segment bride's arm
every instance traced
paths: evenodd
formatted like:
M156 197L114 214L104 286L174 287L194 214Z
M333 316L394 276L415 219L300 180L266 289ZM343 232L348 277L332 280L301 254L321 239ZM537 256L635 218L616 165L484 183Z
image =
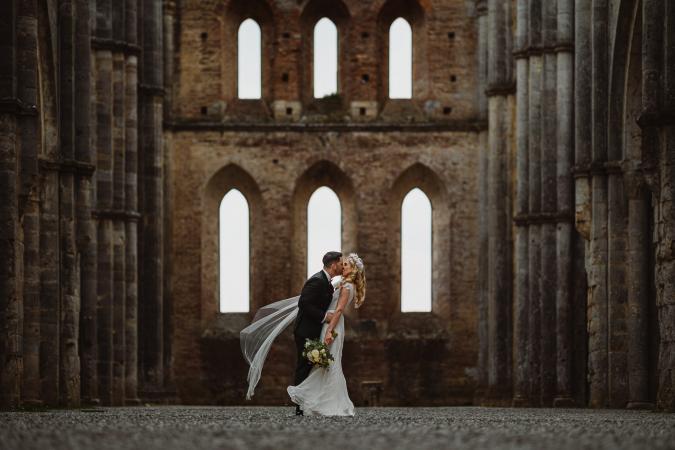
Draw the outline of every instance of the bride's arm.
M332 332L336 326L348 302L349 296L349 289L343 286L340 293L336 309L332 316L326 331L324 342L328 345L332 342L333 338L332 336Z

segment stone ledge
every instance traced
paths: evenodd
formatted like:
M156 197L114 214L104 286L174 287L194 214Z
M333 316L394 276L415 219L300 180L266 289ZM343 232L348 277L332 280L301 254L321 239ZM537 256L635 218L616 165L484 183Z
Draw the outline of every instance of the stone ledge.
M450 131L471 132L478 132L487 129L487 122L480 120L470 119L468 120L454 120L446 122L408 123L384 123L380 122L360 123L229 123L195 120L177 120L165 122L165 129L173 131L214 131L225 132L229 131L236 132L324 132L328 131L347 132L446 132Z

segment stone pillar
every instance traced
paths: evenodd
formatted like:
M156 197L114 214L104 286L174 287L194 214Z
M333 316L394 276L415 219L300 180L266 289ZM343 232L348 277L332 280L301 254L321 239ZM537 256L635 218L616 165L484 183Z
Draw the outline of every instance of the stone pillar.
M18 21L17 25L18 43L17 55L20 74L17 80L18 86L18 96L30 113L20 115L18 121L21 146L19 152L21 163L21 188L19 206L19 213L23 218L23 237L24 245L23 268L23 351L23 370L21 392L21 404L33 406L41 404L39 359L40 349L40 293L39 218L39 198L38 181L39 177L38 154L40 146L39 118L37 114L37 103L38 83L37 74L38 57L37 53L38 43L37 0L27 0L18 4Z
M477 403L480 403L485 396L487 387L488 345L488 312L487 301L488 295L487 288L488 266L487 199L487 177L488 169L487 146L487 130L482 130L479 135L480 162L479 167L480 174L479 199L479 243L480 247L479 254L479 262L478 311L479 315L478 328L479 347L478 366L478 385L476 395ZM487 86L487 6L486 1L482 1L477 4L478 21L478 102L479 118L487 124L487 98L484 93Z
M113 137L112 133L113 103L113 57L109 43L112 38L112 0L97 0L96 5L97 13L96 30L92 45L95 50L96 64L96 144L97 156L96 167L97 237L97 286L98 298L97 317L99 396L101 402L108 405L112 404L113 376L113 297L114 288L113 267L113 223L111 214L113 203Z
M66 406L80 406L80 368L78 344L80 303L79 290L79 275L75 241L74 155L75 139L75 90L74 81L75 59L74 39L75 33L75 8L72 0L59 0L59 75L60 81L59 102L60 144L62 164L59 176L59 231L60 257L55 263L61 265L60 284L61 288L59 357L60 361L59 386L59 404Z
M528 172L529 200L528 205L529 215L532 219L541 212L541 155L542 133L542 110L543 66L541 33L542 7L540 2L533 0L529 6L529 18L530 32L529 36L530 54L529 62L528 153L529 165ZM537 220L531 220L528 229L529 264L528 271L531 282L529 286L529 332L528 353L530 357L530 403L535 406L540 406L541 386L541 281L541 226Z
M654 188L656 194L655 221L655 237L657 241L655 270L656 296L659 330L658 383L657 408L675 412L675 306L675 252L673 244L675 240L675 126L672 119L672 112L675 108L675 57L671 50L675 45L675 7L670 1L658 0L645 0L642 7L643 23L642 73L643 87L643 109L640 120L643 137L643 164L649 167L657 163L658 170Z
M591 0L575 0L574 33L575 50L574 55L574 172L575 229L584 241L578 240L574 246L578 251L574 253L573 259L578 264L582 264L588 267L588 258L590 243L591 210L590 199L590 169L592 141L592 113L591 106L592 84L592 77L590 61L592 57L591 46ZM584 388L583 405L585 406L587 400L586 396L587 372L586 367L588 359L585 350L583 357L579 359L580 348L586 348L587 338L579 339L576 333L574 343L583 343L583 347L578 345L574 345L575 351L573 363L583 366L581 381L576 379L578 388ZM587 288L580 293L585 300L581 300L575 311L575 319L579 314L579 309L586 311L587 295ZM575 284L575 294L581 290L579 286ZM583 320L583 329L587 330L586 320ZM576 273L583 271L575 265ZM584 271L587 281L590 276ZM584 254L577 257L580 253Z
M98 395L96 310L97 306L96 267L96 224L92 217L93 207L93 184L92 179L95 157L95 151L92 141L91 103L92 99L91 61L92 57L91 47L90 0L76 0L75 39L75 157L78 162L76 181L76 226L77 234L76 243L79 255L80 271L80 297L81 301L79 342L80 342L81 390L81 402L85 404L95 404L99 402Z
M528 176L529 123L528 125L529 111L529 40L528 36L529 18L528 0L517 0L516 67L516 103L517 107L516 120L516 190L515 255L514 318L514 389L513 406L526 406L529 401L529 382L530 372L528 348L529 326L529 305L528 222L524 219L529 211Z
M125 277L126 289L124 326L125 330L125 404L139 404L138 393L138 367L137 363L138 339L138 246L137 231L138 191L137 187L138 145L138 65L137 0L126 0L126 40L130 52L125 59L125 99L124 103L125 117L125 202L126 216L125 233L126 237L125 260Z
M112 301L113 309L112 313L113 335L113 366L112 405L123 405L125 397L125 337L126 333L125 324L125 307L126 299L125 276L125 250L126 246L125 225L125 151L125 104L126 98L125 85L126 69L125 64L127 47L123 44L126 39L126 15L125 10L126 2L122 1L114 4L112 11L112 40L110 44L113 54L112 79L112 143L112 209L111 213L113 224L113 286Z
M596 407L608 406L609 397L608 386L608 313L607 280L607 227L608 193L607 178L604 170L593 170L591 176L591 217L589 259L589 293L588 304L590 405ZM594 168L603 168L607 159L607 127L608 55L608 10L607 0L592 0L591 20L592 26L592 55L591 60L592 82L592 162Z
M628 208L628 224L629 246L627 270L628 282L628 308L629 312L628 323L628 377L629 397L628 409L651 409L655 405L650 401L649 390L649 330L649 303L650 287L654 281L650 279L649 266L654 263L648 250L652 243L650 234L649 217L651 210L649 206L650 194L638 180L634 179L628 189L629 193ZM633 176L638 178L634 172ZM640 155L630 155L634 157Z
M487 130L481 130L479 134L479 149L480 153L479 166L479 257L478 290L478 336L479 342L477 390L475 395L477 404L481 404L486 394L488 382L488 301L488 253L487 202L488 159L487 155L488 135ZM487 85L487 40L488 36L487 21L487 4L484 0L477 3L478 51L478 91L477 100L479 119L487 125L487 99L485 92Z
M21 105L16 94L16 16L17 0L0 2L0 56L3 62L0 66L0 120L0 190L3 194L3 200L0 204L0 227L3 231L3 239L0 239L0 255L5 263L0 266L0 353L3 357L3 361L0 365L0 407L17 407L20 403L20 392L22 361L21 356L21 316L22 304L18 264L21 260L18 243L19 237L18 204L18 167L17 116Z
M488 1L488 111L489 122L488 137L488 189L487 196L488 212L487 217L488 237L488 402L495 404L509 404L512 397L511 330L511 232L510 228L511 218L510 184L508 175L509 165L509 131L511 114L509 96L513 95L514 86L510 77L510 27L511 21L510 2L492 0Z
M542 64L541 119L542 129L540 146L541 190L540 216L541 250L541 276L538 280L541 324L541 367L541 382L540 401L542 406L552 407L556 386L556 336L554 332L556 324L556 303L557 281L556 249L557 195L557 147L553 144L557 141L556 92L557 71L556 66L557 57L555 53L557 38L556 2L542 2Z
M142 394L144 398L152 399L163 395L164 372L163 368L164 354L163 250L163 222L164 218L162 138L163 102L162 0L145 0L141 11L142 57L140 74L141 80L139 96L140 118L140 184L141 188L139 208L142 215L141 227L139 231L139 279L144 281L140 284L139 297L139 372Z
M557 281L556 302L556 394L553 406L562 407L573 406L571 376L571 368L573 347L571 342L572 292L570 284L572 273L572 214L573 206L571 168L574 155L573 129L574 125L574 67L573 63L574 11L573 0L559 0L557 14L557 43L556 47L557 57L557 109L556 113L557 123L557 163L556 167L558 220L556 234Z

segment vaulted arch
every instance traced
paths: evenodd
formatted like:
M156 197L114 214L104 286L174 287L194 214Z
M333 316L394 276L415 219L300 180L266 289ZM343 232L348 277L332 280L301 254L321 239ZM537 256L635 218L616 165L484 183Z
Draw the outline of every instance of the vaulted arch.
M269 100L272 92L270 78L273 69L274 51L274 35L275 31L274 14L272 7L267 0L232 0L223 11L222 44L222 67L224 71L224 94L227 99L255 100L256 99ZM255 47L259 48L259 85L260 89L258 95L241 95L238 83L241 72L239 65L243 61L247 69L256 62L257 58L249 41L244 48L250 54L240 55L242 41L238 39L242 31L247 31L246 36L250 39L255 35L259 37ZM241 110L248 110L244 102L235 102L231 107L234 111Z
M335 193L339 200L341 208L341 243L343 252L357 251L357 238L356 234L357 222L357 213L355 199L355 193L352 181L343 170L333 163L325 160L321 160L313 164L297 179L292 200L293 235L292 250L292 291L299 291L306 277L308 264L307 244L308 224L308 204L312 195L321 187L328 187Z
M261 258L257 257L261 252L262 234L262 202L260 189L250 174L237 164L230 164L215 172L205 185L203 199L204 204L201 237L202 273L202 302L201 307L203 320L208 320L220 312L221 276L221 258L228 257L222 253L221 229L227 230L228 226L223 226L222 221L231 220L227 216L227 211L238 213L244 210L242 200L246 203L248 216L247 220L241 217L232 217L231 231L248 239L248 261L241 262L248 265L248 270L241 273L248 275L248 289L236 289L237 293L248 292L250 299L248 308L230 308L231 312L249 313L256 310L262 301L260 277L262 273ZM232 208L223 211L223 201L229 196L234 195ZM233 241L231 250L238 252L242 249ZM244 223L248 223L248 232L244 234L240 228ZM232 279L228 282L238 282Z
M429 200L431 209L431 265L431 313L448 318L450 311L450 281L449 277L451 256L450 239L451 235L450 224L450 210L447 191L444 184L436 172L424 164L416 163L401 173L392 185L390 192L390 226L388 244L389 253L394 267L402 267L402 252L403 210L405 198L417 188ZM403 281L401 272L397 270L393 274L390 293L391 302L390 313L396 315L402 311L402 295L401 289Z
M425 10L417 0L387 0L379 11L377 22L377 30L379 53L384 63L377 66L380 73L378 79L380 80L379 93L380 102L384 102L390 98L399 99L423 97L428 84L427 49ZM397 74L391 74L389 61L401 55L391 55L390 46L392 35L392 27L396 22L397 26L393 28L394 33L406 32L405 23L410 27L411 54L410 69L410 96L401 96L397 95L391 96L390 80L393 75L395 83Z
M315 64L314 51L315 27L323 20L323 24L328 25L326 20L330 21L335 27L337 32L337 83L336 90L341 96L348 91L349 75L347 52L341 50L347 48L349 39L348 32L348 27L351 16L348 7L340 0L310 0L303 9L301 14L302 56L299 60L300 66L298 71L301 75L301 93L303 100L306 104L311 104L314 99L315 90L314 85Z

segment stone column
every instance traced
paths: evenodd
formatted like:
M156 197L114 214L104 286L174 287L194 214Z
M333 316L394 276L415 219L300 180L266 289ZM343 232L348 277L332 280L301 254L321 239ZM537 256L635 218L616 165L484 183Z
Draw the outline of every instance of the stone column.
M643 46L642 50L643 110L640 120L643 137L643 163L648 167L657 162L658 174L654 182L656 195L655 234L657 239L655 272L656 294L660 340L659 347L657 408L675 412L675 333L675 268L675 252L672 245L675 240L675 126L672 119L675 107L675 56L671 50L675 45L675 7L671 1L657 0L644 0L643 5Z
M512 396L511 357L511 238L510 224L511 216L510 186L508 177L509 159L509 144L510 108L509 95L513 94L514 87L510 77L510 38L506 35L511 32L510 2L491 0L488 3L488 115L489 119L488 142L488 189L487 196L488 212L487 217L488 237L488 400L494 404L509 404Z
M91 115L92 89L91 68L92 64L90 11L89 0L76 0L75 35L75 108L75 157L78 162L78 168L76 180L76 215L77 244L80 266L80 297L81 301L80 328L81 402L85 404L98 404L97 345L96 311L97 305L96 248L96 224L92 217L94 196L92 179L95 159L95 151L92 140L92 126Z
M488 161L487 153L488 134L486 129L479 132L479 149L480 153L479 166L479 240L478 309L479 318L478 323L478 335L479 343L477 391L475 395L477 404L481 404L486 394L488 382L488 293L487 285L488 271L487 187ZM477 102L479 119L487 125L487 99L485 92L487 85L487 40L488 36L487 21L487 4L484 0L477 3L478 51L478 71Z
M125 27L126 23L125 2L116 2L113 7L112 24L112 39L111 46L113 50L112 85L112 139L113 143L112 152L112 183L113 257L113 309L112 313L113 331L113 368L112 405L123 405L125 397L124 389L125 385L125 306L126 300L125 273L125 169L125 78L126 74L125 59L126 46L122 44L126 39Z
M513 406L526 406L529 401L529 382L530 372L528 351L529 319L528 223L525 219L529 211L528 170L529 129L528 125L529 111L529 38L528 34L529 10L528 0L517 0L516 67L516 103L517 107L516 120L516 208L515 253L514 320L514 389Z
M541 190L541 230L541 276L539 282L541 325L541 390L540 397L542 406L552 407L556 386L556 340L555 342L557 277L556 254L557 191L557 148L555 144L557 137L557 108L556 87L557 75L555 50L557 41L557 13L556 2L551 1L542 3L542 67L541 121L542 129L540 146Z
M0 406L17 407L20 403L20 391L22 362L21 355L21 317L22 303L18 265L21 260L18 243L19 235L18 206L18 167L17 116L21 105L16 94L16 16L17 0L0 2L0 56L3 62L0 66L0 131L0 190L3 194L3 200L0 204L0 227L3 231L4 238L0 240L0 255L5 262L0 267L0 352L5 360L0 367Z
M114 266L112 209L113 203L113 137L112 133L113 103L113 58L110 43L112 36L112 0L97 0L96 5L97 12L96 31L92 44L95 50L96 62L96 141L97 159L96 179L97 209L96 214L98 219L97 234L97 286L98 296L97 319L98 347L99 396L101 402L108 405L112 404L113 378L113 301L114 284L113 271Z
M141 228L139 232L139 276L141 280L139 297L139 373L143 398L155 398L162 395L164 388L164 376L163 363L164 359L163 282L163 223L164 219L162 137L163 101L162 0L145 0L141 11L142 57L140 74L141 80L139 96L140 118L140 180L141 189L139 206L142 217Z
M582 251L574 253L574 261L583 265L589 264L586 258L590 244L591 209L590 202L590 169L592 141L592 112L591 108L592 78L590 62L592 58L591 45L591 0L575 0L574 33L575 48L574 59L574 162L575 180L574 184L575 218L575 228L584 242L577 241L574 247L578 250L583 249L583 258L575 256ZM578 386L586 386L587 380L586 369L587 359L585 354L582 359L578 357L579 349L585 347L587 339L579 339L575 334L574 343L583 343L583 347L575 344L574 363L584 365L582 379ZM575 311L575 319L581 309L586 310L586 301L582 300ZM586 298L587 289L583 289L582 298ZM582 405L586 404L585 387ZM583 330L587 329L586 320L583 320ZM580 287L575 284L575 294ZM583 272L577 266L574 271Z
M556 138L557 148L557 163L556 167L558 220L556 234L557 281L556 302L556 394L553 406L562 407L573 406L571 376L572 351L571 335L572 307L571 303L572 291L570 286L572 262L572 214L573 206L571 168L574 155L573 129L574 125L574 68L573 61L574 17L574 7L573 0L559 0L557 14L557 95L557 134Z
M125 280L126 286L125 317L125 404L139 404L138 393L138 367L137 363L138 339L138 246L137 231L138 191L137 187L138 145L138 65L137 0L126 0L126 39L129 51L125 63L125 101L124 105L125 115L125 201L126 217L125 232L126 236L125 261Z
M529 165L528 172L529 200L528 205L529 215L532 219L541 212L541 155L542 133L542 110L543 66L541 32L542 11L540 2L533 0L529 6L529 18L530 32L529 36L530 54L529 62L528 153ZM532 282L529 286L529 332L528 353L530 357L530 404L540 406L541 386L541 281L541 225L535 220L531 220L528 229L529 265L528 269L529 277Z
M590 405L596 407L608 406L609 397L608 386L608 316L607 279L607 227L608 193L607 178L603 168L607 158L607 117L608 65L608 17L607 0L592 0L591 21L592 25L592 56L591 60L592 82L592 160L593 166L591 186L591 217L589 259L589 293L588 304Z
M18 86L18 96L31 114L21 114L18 121L21 146L19 152L21 163L21 188L19 206L19 214L23 216L23 238L24 244L23 267L23 371L21 391L21 404L31 406L40 405L40 374L39 365L40 343L40 280L39 229L39 176L38 155L40 144L39 118L37 114L38 84L37 73L38 57L37 53L38 43L37 0L28 0L19 3L17 30L18 38L17 58L20 75L17 80Z
M75 8L72 0L59 0L59 76L60 80L59 105L60 140L62 165L59 176L59 229L60 259L54 262L61 265L60 331L61 333L59 353L60 362L59 385L59 404L66 406L80 406L80 366L78 345L80 304L79 289L79 275L75 241L74 157L75 137L75 90L74 81L75 59L74 39L75 33Z

